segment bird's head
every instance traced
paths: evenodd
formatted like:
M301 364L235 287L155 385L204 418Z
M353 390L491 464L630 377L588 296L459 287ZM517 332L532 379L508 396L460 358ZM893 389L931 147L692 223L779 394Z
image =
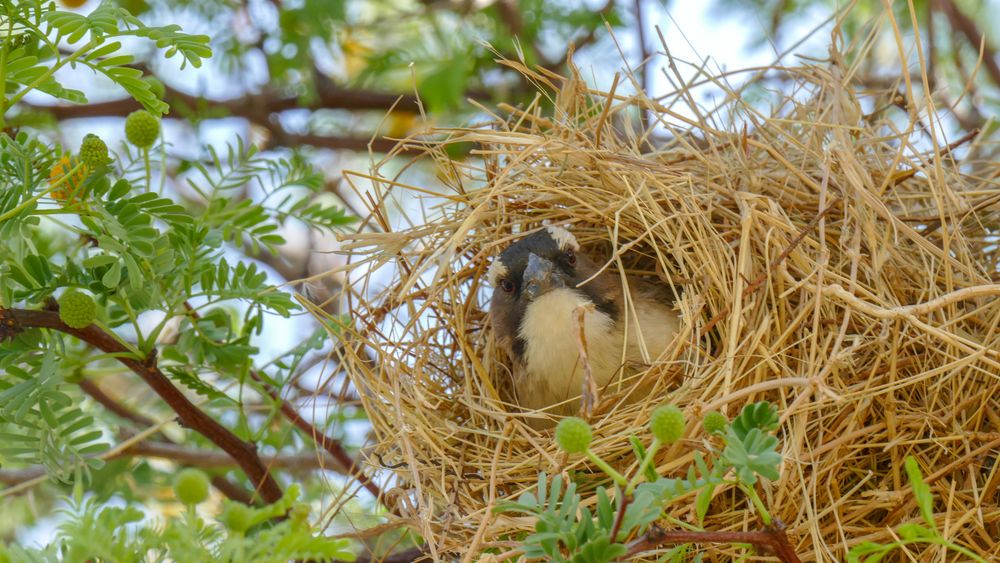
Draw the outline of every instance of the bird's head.
M580 252L580 246L574 236L566 230L555 226L550 226L525 236L508 246L495 260L491 266L488 274L489 282L493 289L490 312L497 337L501 339L510 339L515 355L519 355L520 344L517 339L518 329L528 307L552 291L565 289L577 292L601 309L615 306L615 284L608 274L593 275L599 270L597 264Z
M569 286L577 275L579 245L571 233L559 227L548 227L524 237L506 248L493 263L488 274L490 283L495 289L494 295L505 300L524 300L528 302L535 300L551 290Z

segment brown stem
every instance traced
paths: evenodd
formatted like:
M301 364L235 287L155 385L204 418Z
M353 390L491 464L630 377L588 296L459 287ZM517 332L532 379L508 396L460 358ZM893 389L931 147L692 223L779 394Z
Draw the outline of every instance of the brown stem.
M32 328L45 328L57 330L71 335L109 354L116 354L118 361L140 376L152 390L163 399L178 416L181 424L200 433L231 456L246 474L265 502L274 503L282 497L282 491L257 454L255 445L242 440L196 406L179 390L170 381L157 366L155 361L141 361L134 358L132 352L107 332L93 324L81 329L74 329L62 322L57 312L19 309L6 309L4 316L10 314L21 329Z
M185 466L209 469L230 467L234 465L234 459L226 453L207 449L188 447L165 441L139 441L104 459L113 459L135 457L167 459ZM279 468L295 471L314 470L319 469L336 471L340 463L326 455L311 453L299 453L295 454L281 454L261 457L268 468ZM47 471L44 466L31 466L23 469L7 470L0 470L0 483L16 484L45 475Z
M802 563L788 540L783 528L779 526L758 531L742 532L722 532L675 530L668 531L658 527L654 527L642 537L629 545L629 550L621 560L627 560L639 554L664 545L672 545L688 543L744 543L771 550L783 563Z
M631 495L626 494L618 487L616 487L622 499L621 503L619 506L610 534L610 539L613 543L617 542L617 538L620 531L621 527L627 507L631 500Z
M189 111L206 111L211 115L225 114L232 117L242 117L257 123L265 123L271 114L294 109L314 109L377 110L384 111L394 107L399 111L413 113L417 111L416 97L412 95L403 95L358 89L350 89L324 84L319 87L316 98L309 103L303 103L299 97L286 97L271 93L252 95L224 100L214 100L188 94L172 88L167 88L163 100L173 108ZM24 104L28 108L49 113L57 120L103 116L126 116L131 112L142 108L141 104L131 98L78 105L61 105L47 106Z
M218 475L210 477L210 481L215 488L228 498L233 501L252 506L259 503L259 498L249 492L242 487L230 481L224 477Z
M286 146L300 146L304 145L335 150L348 150L360 152L367 152L370 148L371 152L386 153L391 152L397 145L397 141L381 137L377 137L372 139L359 137L334 137L310 134L301 134L279 133L274 129L270 129L274 135L271 145ZM399 150L404 150L406 146L401 146Z
M358 556L355 563L410 563L424 559L426 555L426 548L422 547L413 547L383 556L375 556L371 554L363 554Z
M155 422L129 408L103 391L96 383L84 378L79 384L82 390L111 412L122 418L146 427L153 426ZM229 499L249 505L256 503L254 497L240 486L221 476L212 476L210 480L214 487ZM24 475L19 479L17 473L8 475L0 469L0 482L15 484L44 474L48 470L43 467L20 470ZM121 457L128 455L156 456L154 453L136 451L149 442L142 442L116 456ZM205 452L217 456L224 457L225 461L224 465L232 465L232 459L226 453ZM185 462L172 453L162 457L176 461ZM178 448L174 442L168 442L167 446ZM25 474L36 469L36 474ZM170 439L161 435L164 440Z

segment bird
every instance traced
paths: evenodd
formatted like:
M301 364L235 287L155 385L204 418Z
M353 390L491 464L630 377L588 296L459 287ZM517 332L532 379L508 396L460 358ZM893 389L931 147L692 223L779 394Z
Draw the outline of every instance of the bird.
M488 315L496 347L510 358L514 398L520 408L544 414L527 418L528 425L538 429L552 427L558 418L578 414L584 382L584 369L577 335L580 322L575 312L579 306L585 309L583 324L587 359L596 389L613 387L640 366L648 365L665 351L681 329L681 318L674 306L674 293L666 285L631 276L626 277L630 306L619 273L604 267L585 253L572 233L559 226L548 226L524 236L509 245L494 259L487 272L487 284L493 288ZM628 399L637 400L642 394L634 389Z

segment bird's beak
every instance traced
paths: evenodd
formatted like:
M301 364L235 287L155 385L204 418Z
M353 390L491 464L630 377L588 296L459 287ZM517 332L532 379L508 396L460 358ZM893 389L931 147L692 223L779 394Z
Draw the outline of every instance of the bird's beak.
M561 275L556 271L555 264L551 261L539 257L533 253L529 255L527 264L523 274L524 294L529 300L533 300L553 289L564 287L565 285Z

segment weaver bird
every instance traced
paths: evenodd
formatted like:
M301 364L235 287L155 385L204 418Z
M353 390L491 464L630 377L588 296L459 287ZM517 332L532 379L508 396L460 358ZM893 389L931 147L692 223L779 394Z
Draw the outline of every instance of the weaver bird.
M610 268L601 271L597 263L581 252L576 238L564 229L551 226L525 236L507 247L491 265L488 276L493 290L489 314L498 348L506 352L512 362L515 399L521 407L561 416L578 414L583 386L584 372L578 339L580 321L575 313L578 307L585 306L583 325L588 363L597 389L612 388L638 366L647 365L665 350L679 330L680 320L673 307L673 295L666 286L631 277L626 278L631 304L627 304L620 274ZM551 426L552 420L532 418L528 423L537 428Z

